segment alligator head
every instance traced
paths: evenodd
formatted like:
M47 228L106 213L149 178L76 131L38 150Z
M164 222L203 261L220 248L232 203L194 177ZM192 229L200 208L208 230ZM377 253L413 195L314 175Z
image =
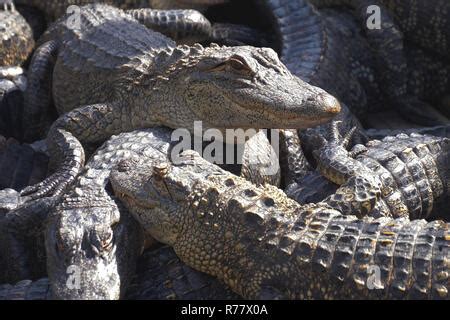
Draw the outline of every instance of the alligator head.
M162 119L170 127L192 129L194 121L202 120L205 127L221 129L228 128L293 128L297 129L311 127L327 122L340 112L340 105L336 98L319 88L311 85L291 74L272 49L246 46L234 47L221 47L215 44L205 48L197 44L191 47L179 46L169 52L163 50L155 60L158 64L152 85L154 103L161 107L154 111L158 119ZM172 94L175 87L177 94Z
M119 210L117 206L73 203L68 205L68 204L58 206L51 214L46 229L47 266L53 297L59 299L119 299L124 292L135 270L136 262L142 252L143 240L142 230L135 220L124 210Z
M135 161L127 159L122 161L111 171L110 180L114 192L122 202L142 225L156 240L172 246L176 243L176 239L180 233L181 219L185 218L182 213L186 212L182 206L195 187L197 179L204 180L208 175L223 174L221 169L205 161L195 151L187 150L180 154L181 159L176 165L163 161Z

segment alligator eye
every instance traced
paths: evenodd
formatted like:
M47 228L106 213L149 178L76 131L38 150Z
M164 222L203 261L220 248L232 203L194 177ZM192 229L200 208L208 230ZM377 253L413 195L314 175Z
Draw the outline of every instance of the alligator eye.
M117 170L120 172L126 172L130 170L132 166L132 165L131 161L123 160L119 162L117 166Z
M227 70L230 71L234 71L238 73L247 75L253 73L253 71L247 63L243 58L237 55L234 55L227 60L215 66L214 68L210 69L210 71L214 72Z
M253 72L252 70L244 59L238 56L232 56L228 61L229 66L233 69L240 72L244 72L249 73Z
M113 246L114 234L112 230L111 230L108 236L108 238L103 239L101 242L102 250L105 251L109 251L111 250Z
M230 66L236 70L241 71L249 68L247 66L242 62L239 60L232 58L229 61Z

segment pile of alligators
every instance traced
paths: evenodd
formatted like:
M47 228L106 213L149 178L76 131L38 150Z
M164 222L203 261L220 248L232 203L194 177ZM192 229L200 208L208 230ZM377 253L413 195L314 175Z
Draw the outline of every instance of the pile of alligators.
M51 299L450 299L450 55L450 2L443 0L369 0L165 0L0 0L0 271L0 299L46 300ZM255 131L241 140L222 136L230 132ZM180 149L180 130L192 138L188 148ZM212 146L221 147L225 153L211 152Z

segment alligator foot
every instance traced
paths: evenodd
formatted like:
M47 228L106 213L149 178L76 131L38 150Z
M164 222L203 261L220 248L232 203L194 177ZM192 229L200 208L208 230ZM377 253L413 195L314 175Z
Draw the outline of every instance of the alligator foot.
M342 137L339 132L337 121L332 121L329 142L322 137L323 141L323 147L313 153L318 162L318 169L325 177L336 184L341 186L336 192L323 201L333 208L338 210L345 215L354 215L361 217L368 215L374 208L381 195L381 189L382 185L379 177L368 168L354 158L368 150L362 145L355 145L351 151L346 150L357 127L352 128L346 135Z
M55 174L51 176L43 181L35 185L24 188L20 193L21 196L29 199L30 200L34 200L45 197L51 195L57 196L61 195L64 190L74 181L75 177L71 177L63 172L59 174Z

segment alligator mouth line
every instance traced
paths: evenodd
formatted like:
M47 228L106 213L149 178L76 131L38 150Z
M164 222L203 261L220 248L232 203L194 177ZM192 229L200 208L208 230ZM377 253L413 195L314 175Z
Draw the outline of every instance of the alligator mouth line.
M327 123L333 118L338 114L330 114L328 118L328 116L321 119L310 119L306 118L306 115L296 115L291 112L287 111L274 111L269 109L265 109L270 116L276 118L282 118L285 123L287 124L283 125L283 129L303 129L316 126ZM242 110L243 113L250 110L257 110L257 107L253 107L252 105L242 105L242 103L238 103L215 84L214 84L220 91L225 98L230 101L235 105L237 109ZM238 125L230 127L213 126L218 129L223 130L232 128L253 129L258 129L251 126ZM270 123L271 119L268 119L268 123ZM269 125L264 128L269 128Z

